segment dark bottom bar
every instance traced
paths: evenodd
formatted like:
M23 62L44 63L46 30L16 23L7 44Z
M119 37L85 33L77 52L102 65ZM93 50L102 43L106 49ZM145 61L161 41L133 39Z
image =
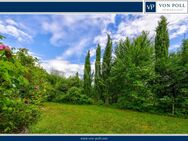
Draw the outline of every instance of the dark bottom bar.
M41 140L48 141L186 141L188 140L188 136L0 136L0 141L43 141Z

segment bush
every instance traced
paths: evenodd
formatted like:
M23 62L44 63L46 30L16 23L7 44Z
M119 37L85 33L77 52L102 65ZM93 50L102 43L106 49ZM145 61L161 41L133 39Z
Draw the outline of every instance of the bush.
M82 86L82 82L79 78L77 73L76 76L72 76L68 78L67 78L62 75L57 72L59 71L52 70L51 74L48 75L48 80L50 84L48 87L47 98L46 100L50 102L55 102L59 100L60 98L61 100L62 95L65 95L68 91L70 88L74 87L81 88Z
M46 72L37 65L37 60L31 56L28 55L27 50L21 49L14 54L14 56L10 48L4 45L0 44L0 82L0 133L19 133L24 129L28 127L28 125L35 121L39 115L39 105L45 96L47 84L46 80Z
M99 100L94 104L99 105L104 105L104 104L103 100Z
M58 97L57 102L65 103L78 104L91 104L93 103L92 99L83 94L82 93L82 89L75 87L71 87L73 88L70 88L66 94L63 94Z
M3 98L0 102L0 132L3 133L12 133L10 132L18 133L20 132L29 125L36 120L36 119L39 115L39 111L37 107L38 106L33 105L25 104L23 100L19 99L21 98L16 99Z

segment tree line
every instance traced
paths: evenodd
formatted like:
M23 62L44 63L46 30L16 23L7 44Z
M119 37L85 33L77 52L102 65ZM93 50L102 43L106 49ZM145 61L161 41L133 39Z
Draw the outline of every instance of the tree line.
M183 39L180 49L174 53L169 53L169 44L170 44L167 19L162 15L156 29L156 34L154 40L149 37L147 32L142 32L142 34L133 39L127 38L119 42L114 49L115 57L112 57L113 49L112 40L108 34L108 38L106 46L103 54L103 58L101 60L101 48L99 44L96 50L95 73L93 83L92 82L92 78L90 60L90 52L88 51L85 61L84 76L84 92L87 96L91 97L98 103L103 103L107 105L114 105L120 108L151 112L162 114L166 114L182 116L187 116L188 112L188 39Z

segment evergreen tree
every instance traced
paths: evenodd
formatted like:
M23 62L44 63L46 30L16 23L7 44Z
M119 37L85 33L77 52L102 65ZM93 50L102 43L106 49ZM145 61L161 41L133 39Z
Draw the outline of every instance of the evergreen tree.
M90 52L89 50L85 59L84 74L84 94L89 95L87 96L91 96L91 72L90 57Z
M108 80L110 73L111 69L112 53L112 41L110 37L110 35L108 35L108 39L106 47L104 52L102 66L102 71L103 87L104 85L103 90L103 95L105 100L105 104L108 105L109 103L109 78Z
M96 50L96 54L95 69L95 83L94 87L95 89L95 93L97 100L100 100L101 96L101 89L100 85L101 77L101 61L100 63L101 55L101 48L99 44L98 45L98 46Z
M180 108L185 115L188 114L188 110L185 109L188 109L188 39L186 39L184 40L183 41L181 53L181 72L179 76L180 78L180 75L182 79L180 79L180 83L182 96L181 98L182 98L181 106L180 107L182 108Z
M161 18L156 29L155 45L155 51L156 61L157 61L161 62L159 61L164 58L164 59L168 57L169 40L169 37L167 25L168 25L167 20L164 16L161 16Z
M168 25L167 20L164 16L161 16L161 18L156 29L155 46L155 66L156 76L154 88L156 95L156 100L158 101L156 105L157 105L158 109L164 112L169 112L168 108L169 109L171 108L170 103L169 106L167 104L170 98L169 92L166 91L167 87L167 82L169 82L169 72L168 67L170 67L170 61L168 55L169 41L169 37L167 25Z
M164 16L161 16L160 19L159 23L158 21L158 26L156 28L155 45L155 67L156 73L160 76L165 75L166 68L165 67L168 60L168 56L169 40L169 35L167 25L168 25L167 20ZM162 80L160 77L159 80ZM162 84L162 81L161 82Z
M160 109L161 108L163 108L163 112L168 113L166 112L173 114L171 115L180 114L180 113L186 115L188 112L186 109L188 108L188 59L186 62L186 57L187 59L188 55L186 52L188 45L188 43L185 39L182 44L182 46L181 50L174 53L169 54L169 57L168 57L163 65L165 69L163 69L163 73L160 73L160 78L159 76L160 81L158 81L158 90L160 90L160 94L158 94L159 98Z
M183 65L184 65L188 64L188 39L184 40L183 39L182 50L182 61Z
M172 115L176 114L178 108L179 108L179 112L183 113L182 111L183 107L182 106L178 101L184 101L182 97L183 97L182 91L184 90L186 82L183 80L187 79L183 76L186 76L186 73L185 73L183 68L185 68L180 65L180 56L182 56L182 63L185 62L184 54L186 49L184 48L186 45L186 41L183 42L182 49L182 54L176 53L168 55L169 42L169 38L167 26L168 24L166 19L163 15L160 20L156 29L155 48L155 54L156 60L155 64L156 74L157 75L155 88L158 102L157 101L158 110L161 112L168 113L172 113ZM181 102L184 103L186 102Z

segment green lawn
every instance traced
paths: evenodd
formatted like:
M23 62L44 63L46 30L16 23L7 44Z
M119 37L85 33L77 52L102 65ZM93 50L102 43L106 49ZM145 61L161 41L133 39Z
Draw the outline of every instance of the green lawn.
M131 133L183 133L188 134L188 119L175 118L171 117L155 115L153 114L143 113L126 110L122 110L104 107L105 106L83 105L85 106L79 105L70 105L51 103L45 103L42 109L42 115L40 119L36 124L31 126L29 130L30 133L52 133L67 134L76 133L81 134L88 133L115 134L122 133L126 134Z

